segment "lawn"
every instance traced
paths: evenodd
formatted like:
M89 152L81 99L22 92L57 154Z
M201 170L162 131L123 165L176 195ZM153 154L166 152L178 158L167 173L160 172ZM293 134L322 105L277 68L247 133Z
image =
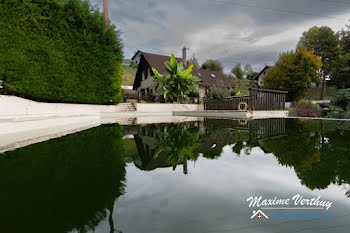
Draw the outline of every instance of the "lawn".
M127 86L132 86L134 82L135 77L137 70L137 68L135 68L128 66L123 66L122 83L122 85Z
M306 99L315 100L320 100L321 92L321 85L319 88L315 87L312 87L307 93L305 97ZM337 93L338 89L329 87L326 86L326 94L324 99L328 100L331 99Z

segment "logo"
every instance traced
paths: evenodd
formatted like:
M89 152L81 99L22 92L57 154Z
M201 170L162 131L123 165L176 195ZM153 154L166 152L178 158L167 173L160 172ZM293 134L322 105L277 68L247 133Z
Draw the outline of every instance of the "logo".
M327 211L332 207L333 203L330 201L322 200L320 196L312 198L306 198L299 194L297 194L290 198L281 198L275 197L271 199L265 199L261 196L252 197L247 198L248 206L250 208L258 208L258 211L253 210L253 215L249 218L254 219L269 219L268 215L264 213L267 212L271 217L272 220L312 220L331 219L333 215ZM274 211L270 214L269 211Z
M268 217L265 213L260 210L256 211L253 211L253 216L252 214L251 219L255 218L255 217L259 219L262 219L264 216L267 220L268 218Z

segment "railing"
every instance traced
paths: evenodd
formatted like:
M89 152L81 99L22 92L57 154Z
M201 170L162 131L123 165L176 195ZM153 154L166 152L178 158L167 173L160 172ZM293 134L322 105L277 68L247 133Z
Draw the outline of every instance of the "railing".
M250 94L249 110L285 110L286 94L289 92L276 90L266 89L262 89L252 88L250 89L249 90Z
M239 106L241 102L242 103L247 103L247 108L249 105L249 96L234 96L236 97L232 97L226 98L222 100L214 100L204 101L204 110L240 110ZM244 106L243 109L244 111Z
M207 118L203 120L205 125L211 125L234 129L235 130L248 131L251 140L254 141L262 139L272 138L276 137L285 136L286 131L285 130L285 118L265 119L247 120L243 119L239 120L233 120L215 119Z
M138 92L134 90L126 90L125 92L124 90L123 97L124 101L127 99L138 99Z
M220 100L214 100L204 101L204 110L285 110L286 94L289 92L276 90L252 88L248 90L250 91L249 95L243 96L239 96L231 97Z

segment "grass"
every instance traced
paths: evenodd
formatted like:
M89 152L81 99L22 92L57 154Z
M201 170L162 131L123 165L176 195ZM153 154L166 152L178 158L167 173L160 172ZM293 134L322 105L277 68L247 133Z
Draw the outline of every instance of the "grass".
M315 87L312 87L307 93L305 97L306 99L313 100L320 100L321 92L322 89L321 86L319 88ZM332 99L333 96L337 93L338 89L329 87L326 86L326 90L325 97L326 100Z
M254 86L250 80L246 79L235 79L235 82L238 83L239 87L240 95L248 95L249 93L249 88L252 88Z
M123 66L122 83L122 85L127 86L132 86L134 82L135 77L137 70L137 68L135 68L127 66Z

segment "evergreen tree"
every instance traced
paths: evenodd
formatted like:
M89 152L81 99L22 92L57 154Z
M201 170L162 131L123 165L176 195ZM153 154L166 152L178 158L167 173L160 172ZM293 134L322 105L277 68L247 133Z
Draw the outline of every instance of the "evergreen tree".
M303 34L299 41L298 45L306 48L311 51L314 51L315 54L322 58L323 67L322 68L322 86L321 99L323 99L325 95L325 91L326 79L328 77L333 81L335 81L337 74L337 67L339 63L340 53L340 49L339 40L335 32L330 28L325 26L321 27L316 27L316 26L303 33Z

